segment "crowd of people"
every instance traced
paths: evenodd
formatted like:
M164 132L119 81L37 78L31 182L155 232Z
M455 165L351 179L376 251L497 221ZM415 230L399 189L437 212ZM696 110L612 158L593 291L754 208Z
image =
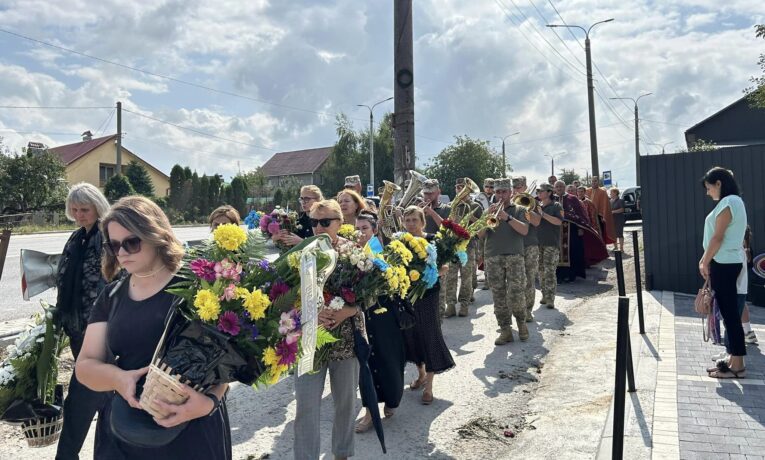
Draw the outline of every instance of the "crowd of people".
M282 230L272 237L290 247L314 235L326 234L334 246L349 243L339 233L343 224L355 227L359 246L388 244L382 228L397 224L384 220L395 214L400 231L432 241L445 218L468 223L488 216L493 223L469 241L466 263L447 263L439 268L439 281L412 305L398 299L380 298L377 305L365 310L352 305L319 312L319 324L339 331L339 341L331 345L328 361L314 373L295 376L296 419L294 425L294 458L319 459L321 448L321 399L328 373L334 407L331 450L337 460L354 456L354 435L372 429L373 415L368 407L358 420L355 407L360 369L353 340L360 335L369 346L376 395L386 418L393 417L405 391L404 370L408 361L417 367L418 376L407 388L420 392L423 406L434 402L433 379L456 365L440 328L445 318L469 317L476 289L490 289L499 333L494 342L496 346L530 338L527 323L533 322L537 281L541 291L540 306L554 310L557 284L585 276L585 268L608 258L606 245L623 249L624 204L615 188L606 193L595 177L588 188L577 182L566 184L552 175L545 184L529 187L524 177L485 179L481 193L464 193L475 184L468 178L457 178L455 199L445 204L438 179L425 179L414 202L398 208L394 197L391 213L362 196L359 176L348 176L345 188L329 199L315 184L301 187L299 201L301 211L294 231ZM66 244L58 272L59 304L76 363L65 404L65 418L56 459L77 458L95 413L99 413L95 445L95 458L231 458L230 430L226 408L227 385L219 385L202 394L186 387L189 400L180 406L165 405L169 416L156 424L183 432L167 445L152 448L132 445L116 437L110 428L110 398L116 391L131 407L140 408L136 394L163 329L163 322L174 297L164 290L175 280L184 250L159 206L143 197L125 197L111 207L97 187L83 183L72 187L66 201L67 216L80 226ZM727 352L709 370L711 377L743 377L746 332L741 322L742 308L740 282L742 268L740 238L747 219L732 176L713 169L703 181L709 195L720 202L705 223L704 256L698 266L703 277L711 279L727 331ZM224 205L210 214L209 227L242 222L236 209ZM483 272L483 286L479 286L479 272Z

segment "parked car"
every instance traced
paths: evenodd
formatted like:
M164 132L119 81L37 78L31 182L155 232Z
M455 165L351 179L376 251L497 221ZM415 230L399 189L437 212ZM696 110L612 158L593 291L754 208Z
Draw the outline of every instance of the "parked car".
M640 205L641 191L641 187L628 187L622 191L621 197L625 204L625 220L642 220L642 215Z

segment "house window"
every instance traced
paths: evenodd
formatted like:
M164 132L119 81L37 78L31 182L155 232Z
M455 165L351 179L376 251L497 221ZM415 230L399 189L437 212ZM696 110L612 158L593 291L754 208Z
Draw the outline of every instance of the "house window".
M111 177L115 175L115 171L116 165L112 164L108 164L100 163L99 166L99 175L100 187L104 187L107 182Z

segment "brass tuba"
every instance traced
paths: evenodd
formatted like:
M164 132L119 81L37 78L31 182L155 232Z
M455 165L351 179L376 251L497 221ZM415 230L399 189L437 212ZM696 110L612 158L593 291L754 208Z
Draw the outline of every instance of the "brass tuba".
M398 204L399 207L404 209L409 206L418 204L418 198L424 186L424 182L429 179L422 174L410 169L411 180L408 187L404 193Z
M463 200L471 195L477 193L481 190L476 183L469 178L465 177L465 184L461 191L455 195L449 216L449 220L461 219L470 212L471 208L470 203Z
M514 195L511 200L514 205L525 208L526 210L530 212L535 210L537 206L537 202L535 198L528 193L519 193Z
M400 228L400 224L396 215L394 207L392 204L392 200L395 193L401 190L401 187L390 181L384 180L384 186L379 205L380 219L380 229L383 235L387 238L392 238L393 234Z

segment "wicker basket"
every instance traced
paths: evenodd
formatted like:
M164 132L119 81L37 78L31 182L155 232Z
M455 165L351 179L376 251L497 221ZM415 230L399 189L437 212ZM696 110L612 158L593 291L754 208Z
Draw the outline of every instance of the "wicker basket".
M182 404L189 398L182 392L181 380L181 376L177 374L172 376L172 369L157 358L150 366L143 388L140 400L141 407L153 416L160 419L167 417L169 414L158 406L155 401L159 400L171 404ZM189 384L189 381L183 383Z
M21 425L22 431L28 443L28 446L35 448L48 446L56 443L60 436L63 424L63 414L51 418L33 419L26 421Z

